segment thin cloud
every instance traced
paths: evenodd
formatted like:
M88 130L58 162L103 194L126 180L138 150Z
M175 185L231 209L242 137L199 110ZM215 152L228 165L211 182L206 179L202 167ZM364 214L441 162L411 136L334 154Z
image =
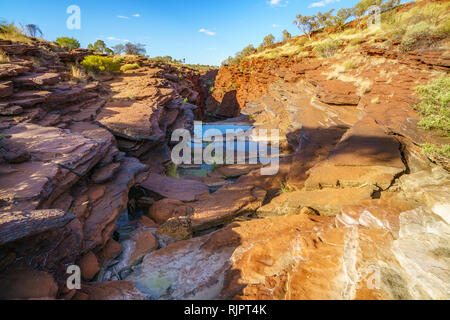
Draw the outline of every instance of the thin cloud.
M215 36L216 34L215 32L208 30L204 28L203 28L198 31L201 33L205 33L207 35L211 36Z
M287 6L289 2L284 0L272 0L268 1L268 2L271 7L285 7Z
M272 26L273 28L277 28L281 27L281 26L277 24L273 24Z
M127 43L125 42L130 42L130 41L126 39L122 39L110 36L110 37L105 38L110 41L124 42Z
M117 18L124 19L129 19L129 17L121 15L118 15Z
M315 2L313 3L308 6L310 8L319 7L323 7L329 4L335 3L336 2L340 2L340 0L321 0L323 1Z
M142 16L139 14L135 14L131 16L138 18Z

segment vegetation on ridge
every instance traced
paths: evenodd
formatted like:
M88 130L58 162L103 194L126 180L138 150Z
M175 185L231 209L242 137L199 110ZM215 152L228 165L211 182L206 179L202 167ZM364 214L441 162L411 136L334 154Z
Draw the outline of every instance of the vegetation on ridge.
M343 8L334 15L334 9L324 13L319 12L312 16L297 15L295 23L304 35L295 37L287 41L282 41L266 46L255 48L251 45L224 61L222 65L239 64L245 59L260 58L270 59L285 56L296 58L308 57L312 53L321 58L328 58L342 50L346 52L354 50L363 42L369 43L376 47L389 48L394 43L400 43L397 50L407 51L438 46L441 40L450 35L450 2L420 0L399 6L400 1L396 0L383 1L379 0L362 0L352 8ZM374 4L381 7L381 28L367 29L368 19L367 15ZM355 21L349 21L352 17Z
M422 116L422 120L419 122L419 126L423 129L428 130L436 130L445 136L450 138L450 76L446 76L435 80L427 85L420 86L416 88L422 101L416 105L416 108ZM450 159L450 145L437 146L430 143L423 144L423 152L429 156L438 157L442 157Z

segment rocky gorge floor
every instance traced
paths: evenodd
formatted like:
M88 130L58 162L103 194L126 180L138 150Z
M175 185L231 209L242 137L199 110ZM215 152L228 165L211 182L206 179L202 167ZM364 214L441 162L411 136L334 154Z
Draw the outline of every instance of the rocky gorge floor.
M450 290L450 176L447 164L431 160L420 152L420 143L445 139L417 128L418 115L413 106L418 101L413 88L440 74L449 74L450 56L448 50L430 50L401 56L366 45L352 57L360 67L344 72L337 68L342 58L318 59L311 56L295 62L284 56L276 60L254 59L244 62L244 69L225 67L218 73L212 95L201 76L193 71L140 59L140 69L87 82L74 82L69 78L68 63L76 61L88 53L84 51L53 53L37 46L0 42L0 48L11 56L11 62L0 67L0 299L277 299L448 299ZM279 172L273 176L261 176L260 166L220 166L201 176L189 174L171 177L167 169L170 158L170 135L177 128L193 129L194 120L200 120L209 113L218 118L231 118L230 123L241 123L243 114L257 128L279 128L285 137ZM67 266L80 265L83 282L81 290L70 290L66 288Z

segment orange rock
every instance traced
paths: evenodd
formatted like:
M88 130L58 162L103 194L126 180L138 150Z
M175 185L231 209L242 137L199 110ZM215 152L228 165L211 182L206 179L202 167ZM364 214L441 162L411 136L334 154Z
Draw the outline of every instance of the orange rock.
M149 217L153 219L156 223L161 224L165 223L168 220L172 218L191 215L193 213L193 209L187 205L182 202L177 200L168 199L164 199L157 202L152 205L149 210Z
M122 251L122 245L116 241L112 239L109 239L104 248L102 249L98 255L98 259L100 263L101 264L105 264L104 263L113 259L114 259L119 256Z
M52 299L56 298L58 291L58 287L55 281L51 275L45 272L27 269L19 269L17 270L10 270L4 273L0 274L0 299L8 300L19 299L41 299L45 298Z
M97 258L96 255L91 252L90 252L82 258L79 263L79 264L81 271L82 278L86 281L91 281L96 275L100 270L100 266Z

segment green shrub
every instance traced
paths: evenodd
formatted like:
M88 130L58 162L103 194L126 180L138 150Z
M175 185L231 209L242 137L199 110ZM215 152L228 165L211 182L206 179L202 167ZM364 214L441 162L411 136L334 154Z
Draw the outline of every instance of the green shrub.
M429 143L425 143L422 147L422 151L425 155L435 157L442 157L450 159L450 145L448 144L445 145L441 147L439 147L433 144Z
M115 56L114 58L113 56L113 61L116 63L120 64L124 62L125 61L125 57L121 56Z
M362 38L355 38L349 41L349 43L350 45L355 46L360 44L365 40Z
M74 38L66 37L61 37L56 39L56 43L57 43L62 47L69 50L73 50L81 47L79 41Z
M438 130L448 137L450 137L450 76L446 76L432 82L428 85L420 86L416 88L422 100L415 108L419 111L423 118L419 123L420 127L426 130Z
M422 39L428 39L432 36L437 34L432 27L426 23L422 22L407 29L402 39L400 47L402 51L408 51L413 50L417 42Z
M178 171L178 166L176 164L172 163L167 167L167 176L178 179L180 178Z
M120 71L125 72L125 71L134 70L140 68L139 64L135 63L133 64L127 64L123 65L120 69Z
M346 61L343 65L343 68L344 66L345 70L349 70L357 68L357 66L354 62L350 61Z
M95 56L88 56L84 58L84 59L81 63L81 64L86 70L97 73L100 72L104 72L109 73L116 72L120 70L120 65L116 62L114 62L114 59L109 57Z
M338 52L341 42L337 40L328 39L316 45L313 50L318 56L325 58L329 58L331 57Z

